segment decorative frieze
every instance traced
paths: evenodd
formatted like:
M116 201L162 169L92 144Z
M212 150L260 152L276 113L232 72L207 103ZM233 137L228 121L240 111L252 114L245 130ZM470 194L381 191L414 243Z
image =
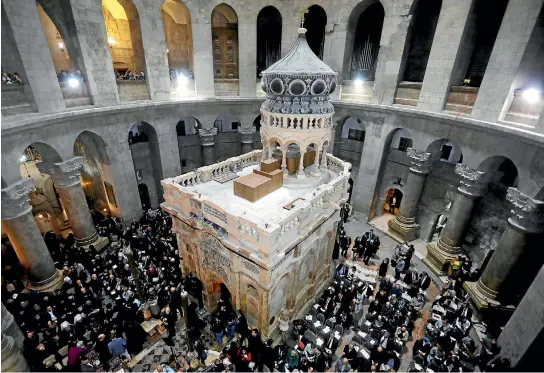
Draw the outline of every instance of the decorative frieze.
M6 188L1 189L1 203L2 219L8 219L15 218L31 211L32 208L29 203L29 192L33 190L35 186L33 180L30 178L26 178Z
M480 196L484 195L487 187L489 173L483 171L479 171L462 164L457 164L455 168L455 172L460 176L461 176L460 185L458 188L459 191L466 194L476 196Z
M215 142L215 137L218 133L218 129L214 127L212 128L207 128L199 129L199 134L202 147L203 146L213 146Z
M512 203L513 207L511 211L512 215L510 218L515 224L526 231L536 233L544 230L544 203L540 201L532 199L515 188L511 187L508 190L506 197L508 201Z
M411 163L410 170L417 173L429 173L431 166L431 153L422 151L422 150L411 148L407 148L407 154L410 159Z
M208 214L225 223L227 223L227 216L223 213L217 209L209 205L205 204L203 206L203 212L207 213Z

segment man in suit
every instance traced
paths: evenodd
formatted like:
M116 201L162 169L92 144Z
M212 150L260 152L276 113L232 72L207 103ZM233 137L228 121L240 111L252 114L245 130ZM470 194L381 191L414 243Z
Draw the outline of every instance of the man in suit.
M425 272L424 271L421 275L420 277L419 275L418 284L419 288L425 291L429 286L431 281L430 276Z
M335 372L348 372L351 370L351 366L349 363L347 358L343 358L343 359L338 360L335 366Z

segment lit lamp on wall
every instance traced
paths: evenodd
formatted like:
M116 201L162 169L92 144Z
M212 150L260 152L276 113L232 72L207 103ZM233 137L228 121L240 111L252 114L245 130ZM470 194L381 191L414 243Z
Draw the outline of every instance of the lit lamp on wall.
M110 36L108 36L108 43L110 48L115 48L116 44L116 41Z

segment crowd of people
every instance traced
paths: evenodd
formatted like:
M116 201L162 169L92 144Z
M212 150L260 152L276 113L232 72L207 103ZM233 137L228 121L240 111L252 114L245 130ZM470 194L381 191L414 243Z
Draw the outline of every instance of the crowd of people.
M143 71L138 72L134 70L134 71L127 69L127 70L123 72L118 70L115 70L115 75L117 80L144 80L146 79L145 74Z
M18 73L16 72L10 73L2 72L2 84L10 85L13 84L23 84L23 83Z
M171 229L171 219L168 214L155 210L149 210L140 220L126 225L114 218L99 219L98 230L101 235L109 237L112 242L109 248L97 254L92 246L85 249L76 246L73 234L65 238L51 233L45 234L44 239L58 268L62 270L64 279L63 286L52 294L27 291L21 278L24 273L9 242L2 243L2 301L26 336L24 343L24 355L34 371L54 371L60 369L72 371L95 369L89 356L96 356L101 364L108 364L116 355L125 360L141 351L147 335L139 325L145 319L142 302L149 301L156 306L150 307L154 317L161 318L174 337L175 323L183 313L180 296L183 287L197 300L190 308L189 317L194 316L197 305L202 306L202 283L193 275L182 277L176 241Z

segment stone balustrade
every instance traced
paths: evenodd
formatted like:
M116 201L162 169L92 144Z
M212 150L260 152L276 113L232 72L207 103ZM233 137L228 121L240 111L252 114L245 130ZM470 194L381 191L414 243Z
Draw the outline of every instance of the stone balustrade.
M261 124L266 126L286 129L301 130L319 130L331 128L332 124L332 115L324 117L322 114L318 115L302 114L301 115L293 114L266 113L262 111Z

